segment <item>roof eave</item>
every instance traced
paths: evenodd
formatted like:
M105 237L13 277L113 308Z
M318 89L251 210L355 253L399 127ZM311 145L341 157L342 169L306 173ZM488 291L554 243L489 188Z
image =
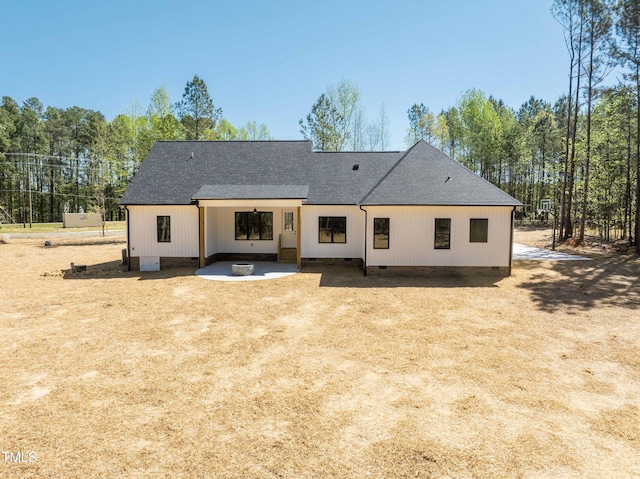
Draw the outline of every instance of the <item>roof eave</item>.
M368 202L366 203L359 203L363 206L416 206L441 207L512 207L523 206L520 202L514 203L382 203Z

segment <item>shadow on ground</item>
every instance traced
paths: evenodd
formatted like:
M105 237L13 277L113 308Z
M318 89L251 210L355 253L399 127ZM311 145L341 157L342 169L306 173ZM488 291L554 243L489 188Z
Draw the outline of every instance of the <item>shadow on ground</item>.
M529 291L538 309L548 312L557 311L561 306L586 310L609 305L631 309L640 309L640 260L633 256L619 256L594 258L593 262L554 262L545 264L545 268L559 274L552 275L545 271L532 275L529 281L523 283L518 286ZM539 267L541 263L524 261L520 267L527 269Z
M493 274L471 275L438 273L429 275L423 274L399 274L395 272L381 275L370 275L365 277L361 269L356 267L326 266L303 267L301 273L321 274L319 286L324 287L377 288L486 288L497 287L497 283L504 279L507 275L497 273Z
M62 278L69 280L113 279L126 278L137 278L141 281L146 280L154 280L190 276L195 274L195 268L170 268L159 271L152 272L128 271L127 266L123 265L121 261L117 260L108 262L90 265L86 265L87 267L86 271L76 272L72 272L70 268L62 271Z
M473 276L457 274L411 275L399 275L394 273L380 276L364 276L361 268L353 267L330 266L324 267L303 267L301 273L320 274L319 287L382 288L467 288L471 287L484 288L497 287L497 283L507 276L503 274ZM61 276L67 280L111 279L126 278L136 278L141 281L154 280L191 276L195 274L195 268L189 267L164 269L154 272L127 271L127 267L123 265L121 261L116 261L87 265L86 271L76 272L66 269L56 274L45 273L44 276Z
M58 242L54 239L48 240L51 242L51 246L45 246L45 240L43 239L40 245L40 247L48 249L62 248L67 247L90 247L98 245L111 245L120 244L124 245L126 244L123 240L119 238L109 237L104 237L89 243L86 241L84 241L80 238L76 240L67 240L66 238L64 242ZM34 238L28 238L32 240Z

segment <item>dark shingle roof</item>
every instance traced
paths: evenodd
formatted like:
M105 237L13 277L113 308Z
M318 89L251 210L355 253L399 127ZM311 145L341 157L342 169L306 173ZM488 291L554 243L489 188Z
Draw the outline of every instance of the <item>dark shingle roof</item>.
M190 204L199 190L205 185L281 185L285 184L304 185L311 184L306 180L308 167L311 162L311 142L303 141L228 142L224 141L161 141L156 142L120 200L120 204Z
M203 185L193 197L194 200L205 199L307 199L310 185Z
M454 205L497 206L517 206L522 204L512 197L424 141L419 141L382 177L378 183L360 202L364 205Z
M308 203L321 204L357 204L371 189L379 180L396 162L402 156L402 152L366 152L326 153L313 153L310 174L310 192ZM356 163L360 166L355 171L353 167Z
M322 153L312 152L310 141L227 142L207 141L163 141L155 144L120 200L122 205L149 204L189 204L198 199L215 199L306 198L306 204L492 205L519 205L519 202L423 141L419 142L406 152L376 152ZM357 170L352 167L356 163L360 164Z

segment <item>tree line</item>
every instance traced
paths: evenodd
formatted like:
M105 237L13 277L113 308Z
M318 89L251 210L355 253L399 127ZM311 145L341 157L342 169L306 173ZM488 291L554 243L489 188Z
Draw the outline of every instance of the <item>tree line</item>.
M435 114L423 103L416 102L408 110L407 147L422 138L527 205L530 214L541 208L542 200L550 200L558 220L560 239L582 242L589 227L606 240L623 238L637 246L640 232L640 5L637 0L553 0L551 12L564 30L567 53L567 83L565 93L553 101L532 97L516 109L474 87L465 92L454 105ZM165 88L156 89L145 112L137 105L109 122L98 112L81 108L46 108L34 97L19 105L12 98L4 97L0 106L0 206L16 219L24 221L27 215L26 191L33 192L33 221L59 221L64 211L103 210L108 219L123 218L116 202L155 141L188 139L255 140L272 139L267 126L249 122L238 129L229 123L214 105L203 80L196 76L186 86L181 101L172 104ZM374 119L367 118L358 86L344 79L322 93L307 116L299 120L300 133L319 151L383 151L389 148L389 118L383 103Z
M550 200L558 219L560 239L582 243L588 228L592 228L605 240L625 238L632 245L638 245L640 228L640 1L631 0L554 0L551 12L564 30L568 59L566 93L553 102L533 97L518 108L512 108L502 101L472 87L454 105L435 114L423 103L416 103L408 109L407 147L422 139L433 144L464 165L524 203L532 215L541 209L542 200ZM368 123L364 117L358 88L346 81L322 94L307 117L299 122L303 136L312 140L316 149L330 151L369 149L384 149L385 142L377 140L388 128L388 118ZM604 81L614 70L615 84L604 87Z
M186 86L181 101L173 104L164 86L154 91L145 111L135 102L129 111L108 122L100 112L75 106L70 108L45 107L37 98L30 98L20 104L10 97L4 96L0 105L0 206L7 216L18 222L60 222L64 212L101 212L107 220L124 219L124 214L116 203L156 140L268 140L272 138L266 125L250 121L241 127L235 127L222 116L222 110L214 105L205 82L196 75Z

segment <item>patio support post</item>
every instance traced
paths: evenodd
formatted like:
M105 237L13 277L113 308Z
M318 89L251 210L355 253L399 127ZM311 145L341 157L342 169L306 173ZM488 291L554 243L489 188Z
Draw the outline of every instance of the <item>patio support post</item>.
M297 206L297 232L296 236L297 246L297 267L301 269L301 234L302 230L301 225L301 215L300 213L301 207Z

